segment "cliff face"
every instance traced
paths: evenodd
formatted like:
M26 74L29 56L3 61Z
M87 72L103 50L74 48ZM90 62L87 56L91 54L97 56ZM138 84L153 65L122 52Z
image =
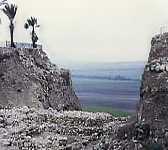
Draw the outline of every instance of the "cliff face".
M165 35L158 35L153 38L151 44L151 50L149 56L148 62L143 73L142 78L140 94L140 104L139 109L138 120L140 123L145 122L151 122L153 127L154 126L157 128L164 128L164 127L168 128L168 76L168 34L163 34Z
M60 69L54 64L52 64L44 51L35 49L22 49L4 48L0 48L0 103L1 107L23 106L24 105L32 107L48 109L47 108L51 107L57 110L80 110L81 108L80 103L79 105L78 99L73 90L71 78L69 70Z
M143 73L142 78L140 93L140 101L138 115L138 123L142 125L147 125L149 129L148 133L149 135L148 136L155 140L155 142L159 144L168 148L168 34L166 33L162 35L158 35L153 38L151 42L151 50L149 56L148 62Z

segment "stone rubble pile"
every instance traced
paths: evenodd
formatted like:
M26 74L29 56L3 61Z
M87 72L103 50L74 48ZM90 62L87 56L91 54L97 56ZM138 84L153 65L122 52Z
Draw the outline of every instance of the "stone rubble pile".
M150 62L146 65L146 71L151 71L160 72L167 71L168 73L168 57L163 57L165 58L156 59Z
M0 109L0 149L7 149L38 150L86 150L91 150L114 149L121 148L122 145L115 138L118 128L122 126L128 120L125 117L121 118L115 118L108 114L104 113L94 113L78 111L66 111L58 112L50 107L48 110L31 108L24 106L24 107L8 109Z

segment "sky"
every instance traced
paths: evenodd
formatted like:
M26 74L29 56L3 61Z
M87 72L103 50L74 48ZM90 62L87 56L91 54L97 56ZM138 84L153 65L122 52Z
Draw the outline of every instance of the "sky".
M52 60L52 61L57 62L63 61L68 62L76 61L83 62L105 62L128 61L147 61L150 48L150 42L153 36L159 33L162 26L166 32L168 29L168 0L48 0L50 1L42 0L8 0L9 3L14 3L18 5L18 10L14 21L15 25L14 37L14 41L31 43L31 34L30 36L31 29L26 31L24 28L24 24L27 18L31 16L37 17L40 28L35 29L39 38L38 43L42 44L44 50ZM10 40L9 27L9 22L7 17L0 11L1 22L0 29L0 41Z

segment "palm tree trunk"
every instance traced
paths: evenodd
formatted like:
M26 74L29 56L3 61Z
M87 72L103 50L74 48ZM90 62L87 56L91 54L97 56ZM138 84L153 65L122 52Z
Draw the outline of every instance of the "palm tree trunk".
M36 43L35 38L35 30L33 25L32 36L33 48L36 48L35 41Z
M11 41L11 47L15 47L15 45L13 41L13 37L14 27L12 20L10 23L10 29Z

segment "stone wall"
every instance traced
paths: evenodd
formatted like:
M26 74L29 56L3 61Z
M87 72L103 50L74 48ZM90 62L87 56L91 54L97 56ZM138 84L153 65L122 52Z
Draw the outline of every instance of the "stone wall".
M33 44L29 43L15 42L14 43L17 48L33 48ZM11 47L11 42L10 41L6 41L2 42L1 40L0 45L0 47ZM38 44L37 45L37 49L42 49L42 45Z

